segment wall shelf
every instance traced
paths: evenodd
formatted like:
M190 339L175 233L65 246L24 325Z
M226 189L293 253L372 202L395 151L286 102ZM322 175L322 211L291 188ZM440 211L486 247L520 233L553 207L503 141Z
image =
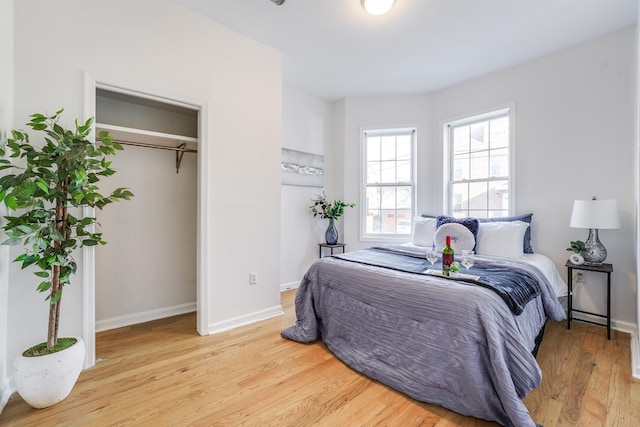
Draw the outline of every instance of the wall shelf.
M102 131L107 131L113 138L115 142L124 145L166 150L175 151L176 155L176 173L178 173L183 157L185 153L197 153L197 147L198 139L193 137L184 136L146 130L107 124L101 123L96 123L96 137Z

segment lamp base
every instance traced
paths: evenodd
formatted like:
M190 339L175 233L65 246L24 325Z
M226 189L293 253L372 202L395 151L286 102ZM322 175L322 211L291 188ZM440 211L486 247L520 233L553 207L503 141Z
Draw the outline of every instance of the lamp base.
M589 230L588 238L585 244L585 249L582 253L586 265L598 265L602 264L605 260L607 256L607 252L604 246L600 241L598 237L598 230L593 228Z

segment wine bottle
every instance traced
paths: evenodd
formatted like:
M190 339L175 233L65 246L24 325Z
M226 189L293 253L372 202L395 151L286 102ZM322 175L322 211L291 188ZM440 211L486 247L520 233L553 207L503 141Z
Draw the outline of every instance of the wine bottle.
M451 243L450 236L446 235L446 244L442 251L442 274L445 276L449 276L450 271L450 267L453 262L454 256L454 252L450 245Z

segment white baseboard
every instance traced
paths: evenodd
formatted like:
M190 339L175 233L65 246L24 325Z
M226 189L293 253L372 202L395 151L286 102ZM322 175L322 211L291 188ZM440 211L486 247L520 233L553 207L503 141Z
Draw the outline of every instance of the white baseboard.
M282 292L287 290L296 289L300 286L300 281L293 281L295 282L291 282L283 284L280 285L280 291Z
M208 333L213 334L222 332L242 326L261 321L266 319L284 314L281 304L269 308L251 313L248 314L212 324L208 325Z
M112 329L164 318L196 311L197 307L195 302L191 302L169 307L157 309L121 316L114 317L96 321L96 332L100 332Z
M632 371L632 376L640 380L640 340L638 335L639 333L637 329L632 335L630 345L631 345Z
M631 323L612 319L611 322L611 329L631 334L633 335L636 330L636 325ZM572 317L573 320L577 320L582 319L593 322L601 323L606 326L606 319L601 317L595 316L590 315L582 313L574 313Z
M10 397L13 393L15 391L10 385L8 379L7 379L1 384L0 385L0 414L2 413Z

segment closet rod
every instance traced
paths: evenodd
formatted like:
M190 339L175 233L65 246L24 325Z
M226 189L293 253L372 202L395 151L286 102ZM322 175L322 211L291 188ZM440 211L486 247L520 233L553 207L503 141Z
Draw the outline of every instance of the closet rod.
M156 144L145 143L139 142L129 141L117 139L113 139L113 142L123 145L135 146L149 148L160 149L172 151L175 151L176 155L176 173L179 173L180 166L182 162L183 157L185 153L197 153L197 150L193 149L186 148L186 143L182 143L176 147L165 146Z
M161 149L179 152L195 153L199 152L195 149L186 148L184 143L176 147L165 146L156 144L128 141L125 140L113 139L113 142L120 143L118 144L126 145L142 147L150 148Z

